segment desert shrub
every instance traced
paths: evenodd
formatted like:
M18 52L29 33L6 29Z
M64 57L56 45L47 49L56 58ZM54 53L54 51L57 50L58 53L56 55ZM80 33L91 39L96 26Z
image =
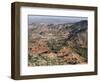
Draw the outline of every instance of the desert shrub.
M33 66L40 66L47 65L47 61L43 59L44 58L40 55L34 55L30 56L29 54L28 58L29 64L31 64Z

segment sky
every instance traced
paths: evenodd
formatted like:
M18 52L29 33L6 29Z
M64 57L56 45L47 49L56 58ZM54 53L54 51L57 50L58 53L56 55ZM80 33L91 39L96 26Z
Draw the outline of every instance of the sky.
M29 15L28 18L28 22L29 24L36 23L44 23L55 24L53 23L59 24L68 23L72 23L77 22L83 20L87 20L87 17L77 17L63 16L46 16L38 15L40 16L36 15Z

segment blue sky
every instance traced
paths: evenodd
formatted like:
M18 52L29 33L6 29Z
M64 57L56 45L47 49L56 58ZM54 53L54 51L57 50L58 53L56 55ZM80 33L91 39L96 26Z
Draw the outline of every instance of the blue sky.
M30 15L29 14L28 19L29 24L36 23L44 23L55 24L53 23L59 24L68 23L72 23L77 22L83 20L87 20L89 18L85 17L77 17L63 16L46 16L38 15L40 16L36 15Z

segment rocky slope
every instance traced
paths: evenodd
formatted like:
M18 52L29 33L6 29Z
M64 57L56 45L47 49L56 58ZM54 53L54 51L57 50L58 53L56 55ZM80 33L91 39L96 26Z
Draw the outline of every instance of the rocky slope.
M36 66L53 65L57 65L74 64L82 64L87 63L87 32L87 21L85 20L74 23L68 24L48 24L40 23L38 24L34 23L30 25L29 24L28 35L28 57L29 61L28 65L31 66Z

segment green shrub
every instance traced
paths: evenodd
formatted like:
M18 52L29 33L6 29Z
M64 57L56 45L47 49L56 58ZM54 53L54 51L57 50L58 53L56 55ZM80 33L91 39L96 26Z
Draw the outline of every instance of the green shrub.
M50 40L49 40L47 44L49 48L52 52L56 52L60 50L60 49L66 45L66 44L65 40L59 40L55 39L57 40L52 39Z
M75 51L83 57L87 59L87 48L83 48L79 47L80 48L75 48Z

